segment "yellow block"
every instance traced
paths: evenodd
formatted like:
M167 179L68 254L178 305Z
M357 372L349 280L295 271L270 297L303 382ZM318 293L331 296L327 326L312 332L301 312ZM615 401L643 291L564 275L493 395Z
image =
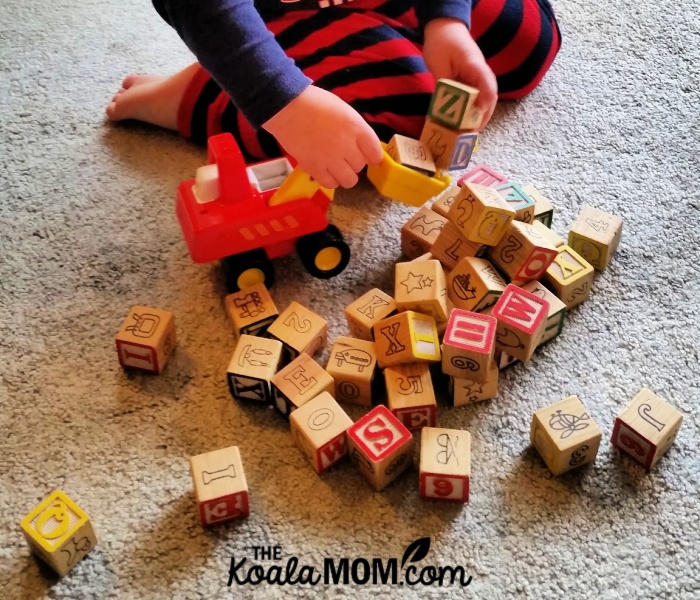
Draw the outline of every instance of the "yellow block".
M311 198L319 189L325 193L332 202L335 190L322 187L308 174L297 166L292 172L282 183L277 190L268 201L268 206L275 206L304 198Z
M87 514L83 511L63 492L56 490L35 508L22 520L20 525L23 532L49 553L53 552L63 544L72 534L89 520Z
M441 355L438 331L434 318L430 316L410 311L406 311L409 315L409 329L413 356L417 359L429 361L441 361Z

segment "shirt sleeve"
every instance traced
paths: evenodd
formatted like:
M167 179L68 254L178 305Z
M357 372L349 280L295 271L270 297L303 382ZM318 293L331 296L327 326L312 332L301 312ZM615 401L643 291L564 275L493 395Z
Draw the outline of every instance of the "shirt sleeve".
M453 18L464 22L467 28L471 28L472 0L415 0L415 12L422 30L428 22L438 18Z
M300 94L312 83L286 54L266 27L252 0L152 0L156 10L176 31L203 67L230 97L232 101L254 127L258 128Z

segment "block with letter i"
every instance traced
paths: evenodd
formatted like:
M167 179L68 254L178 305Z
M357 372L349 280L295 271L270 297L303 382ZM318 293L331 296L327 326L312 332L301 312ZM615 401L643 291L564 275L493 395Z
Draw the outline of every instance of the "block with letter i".
M558 254L545 272L541 281L570 309L585 301L590 295L594 278L594 270L592 266L568 245L558 247Z
M683 417L682 413L648 389L643 388L620 414L615 421L612 437L612 444L632 457L648 469L652 468L663 454L668 450L673 443L682 423Z
M381 369L389 366L414 362L438 362L440 358L440 352L439 337L434 317L411 311L405 311L383 320L374 325L375 348L377 355L377 363Z
M432 97L427 116L431 119L450 128L459 130L470 129L478 129L483 116L475 105L479 90L473 87L448 79L441 79L436 82L436 87Z
M392 413L411 431L415 431L427 426L432 427L436 426L437 406L429 365L425 363L412 363L385 368L384 373L387 392L387 404Z
M492 316L458 309L454 309L451 314L444 334L442 352L442 372L448 375L478 382L484 382L488 379L489 368L494 359L497 319Z
M472 242L492 246L497 245L506 231L508 226L515 217L516 213L496 189L477 184L466 182L453 203L448 214L448 219L457 226L463 236Z
M426 207L421 207L416 214L411 217L401 228L401 248L404 255L410 259L414 259L423 254L429 251L444 226L446 221L446 217L440 215Z
M536 412L531 423L531 441L553 475L558 476L572 469L595 460L602 436L600 429L577 396L571 396Z
M394 161L406 167L411 168L428 175L433 175L436 171L436 166L430 152L422 141L413 139L399 134L395 134L386 146L386 152Z
M420 140L429 151L437 168L446 170L467 169L478 140L478 134L472 131L467 131L445 126L431 119L427 118L421 134Z
M249 496L248 487L239 450L237 446L233 446L190 457L190 467L200 519L203 525L207 526L234 519L247 517L249 513Z
M496 348L524 362L529 361L538 345L545 330L549 307L549 303L544 299L512 284L509 284L492 310L492 314L498 321L496 333Z
M301 353L298 357L272 377L271 382L274 406L283 416L288 417L291 412L323 392L334 393L334 382L333 377L306 353Z
M122 367L135 369L158 374L162 372L176 344L176 338L174 317L171 312L142 306L133 306L120 328L116 336L116 345L119 361Z
M98 543L88 515L64 493L56 489L43 501L21 520L20 526L23 534L32 551L56 572L59 576L63 576L75 566Z
M493 359L488 367L485 381L479 382L463 378L450 377L448 383L448 396L450 403L453 407L457 407L495 398L498 393L498 388L499 370L497 362Z
M605 269L620 242L623 222L619 217L607 213L603 211L584 204L576 220L572 226L568 238L568 245L579 254L596 270L601 271Z
M277 371L281 361L283 348L280 341L243 334L238 341L227 370L227 380L231 394L235 399L266 404L272 402L272 379Z
M477 312L481 312L494 305L506 287L507 283L488 260L474 257L464 257L447 276L447 285L448 297L453 303L456 308Z
M311 357L325 346L327 339L327 321L312 311L295 301L291 303L268 328L267 335L283 343L286 353L286 358L291 361L304 351Z
M457 501L465 503L469 500L471 465L471 437L469 432L460 430L426 427L421 432L419 479L420 497L427 499L437 499Z
M356 465L362 474L378 492L394 480L412 464L413 440L410 432L384 405L376 407L351 426L348 430L348 450L351 461Z
M347 456L348 450L346 435L348 428L352 425L352 421L330 394L324 392L291 413L290 420L291 432L296 444L311 462L314 469L320 474Z
M447 321L447 293L445 273L441 264L438 260L429 260L416 262L398 263L395 268L395 296L396 306L399 311L410 310L430 315L438 322Z
M351 336L359 339L373 341L373 326L380 321L388 317L396 312L396 304L393 298L377 288L374 288L363 295L345 308L345 314Z
M256 285L226 296L225 301L226 310L233 325L236 337L242 334L257 336L264 335L268 327L279 315L278 311L265 284L256 284Z
M337 338L331 350L328 364L326 370L334 380L334 397L339 402L368 406L372 406L372 390L377 364L376 352L374 342L341 336Z

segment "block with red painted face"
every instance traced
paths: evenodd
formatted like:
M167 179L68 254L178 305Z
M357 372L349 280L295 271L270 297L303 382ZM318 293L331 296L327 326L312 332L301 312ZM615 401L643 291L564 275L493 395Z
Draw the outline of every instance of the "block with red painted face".
M549 301L512 284L509 284L492 310L492 314L498 321L496 333L496 349L525 362L529 361L541 339L544 332L549 311Z
M463 379L468 379L478 382L485 382L487 378L489 367L494 357L497 319L492 316L459 309L453 309L450 315L443 340L442 353L442 370L444 374Z
M471 466L471 437L468 431L441 428L425 427L421 433L420 472L419 477L420 494L422 498L448 500L463 502L467 502L469 497Z

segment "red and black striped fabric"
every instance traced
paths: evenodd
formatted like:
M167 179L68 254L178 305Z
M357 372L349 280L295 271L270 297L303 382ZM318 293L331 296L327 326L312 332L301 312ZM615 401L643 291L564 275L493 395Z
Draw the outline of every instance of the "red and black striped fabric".
M420 136L435 83L421 56L421 37L412 4L407 0L356 0L327 10L302 10L286 12L267 24L284 50L316 85L334 93L358 111L385 142L396 132L415 138ZM561 45L560 32L551 6L547 0L474 0L471 32L498 80L499 98L520 98L531 92L539 83L553 61ZM182 135L204 145L208 137L223 132L231 132L250 159L261 159L279 156L281 152L274 138L264 130L255 131L219 87L201 68L187 90L179 110L178 125Z

